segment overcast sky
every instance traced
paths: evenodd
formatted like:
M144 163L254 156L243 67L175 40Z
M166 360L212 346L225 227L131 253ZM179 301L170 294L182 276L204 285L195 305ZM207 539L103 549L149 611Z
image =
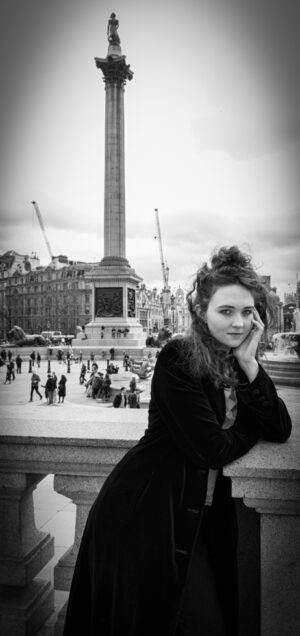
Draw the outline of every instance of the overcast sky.
M59 0L0 0L0 57L1 91L0 144L1 149L0 206L2 222L0 253L13 249L21 253L37 252L42 264L50 262L46 245L30 202L35 198L42 212L53 254L64 254L74 260L99 261L103 256L104 142L105 92L101 71L96 69L94 57L106 57L108 44L106 32L109 15L113 10L118 16L122 51L135 74L125 91L126 210L127 242L126 255L131 265L147 284L163 286L156 232L154 208L159 209L164 255L170 269L170 284L188 286L196 269L216 246L237 244L250 253L261 273L270 275L282 298L284 290L294 290L299 265L300 155L300 95L299 70L300 48L300 0Z

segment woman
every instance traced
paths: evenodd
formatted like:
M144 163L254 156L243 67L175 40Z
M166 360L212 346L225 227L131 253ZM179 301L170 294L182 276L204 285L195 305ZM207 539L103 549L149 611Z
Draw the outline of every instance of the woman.
M58 384L58 403L62 402L63 404L66 394L66 387L67 379L65 375L61 375L61 377Z
M189 336L172 340L164 346L158 357L152 381L148 428L139 443L126 454L107 479L92 508L85 529L73 578L64 634L68 636L78 633L101 636L233 636L237 635L237 577L236 552L237 530L229 479L222 476L222 467L248 452L259 439L285 443L291 432L290 417L271 380L257 361L257 349L269 316L268 295L251 265L250 258L235 247L221 249L212 257L211 266L204 264L199 270L188 298L192 322Z

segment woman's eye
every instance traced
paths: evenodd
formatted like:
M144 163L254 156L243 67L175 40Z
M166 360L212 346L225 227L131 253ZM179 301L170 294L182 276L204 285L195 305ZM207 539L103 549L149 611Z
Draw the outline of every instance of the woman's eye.
M244 315L249 316L253 314L253 310L249 309L250 310L245 310L244 313Z
M224 315L229 315L231 314L231 310L229 309L222 309L220 313Z

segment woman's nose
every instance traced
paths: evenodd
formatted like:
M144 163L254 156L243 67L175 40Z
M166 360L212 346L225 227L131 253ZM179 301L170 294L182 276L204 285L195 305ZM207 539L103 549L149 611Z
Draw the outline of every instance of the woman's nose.
M238 314L233 317L233 319L232 326L236 327L240 327L244 325L243 319L242 315Z

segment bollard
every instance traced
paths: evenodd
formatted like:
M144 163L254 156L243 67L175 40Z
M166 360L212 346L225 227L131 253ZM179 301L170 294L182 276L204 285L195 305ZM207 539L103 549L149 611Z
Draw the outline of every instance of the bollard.
M48 368L47 372L48 374L51 373L51 365L49 357L48 360Z
M70 368L70 359L68 359L67 364L67 373L70 373L71 369Z
M31 373L32 371L32 361L30 358L29 363L29 368L28 372Z

